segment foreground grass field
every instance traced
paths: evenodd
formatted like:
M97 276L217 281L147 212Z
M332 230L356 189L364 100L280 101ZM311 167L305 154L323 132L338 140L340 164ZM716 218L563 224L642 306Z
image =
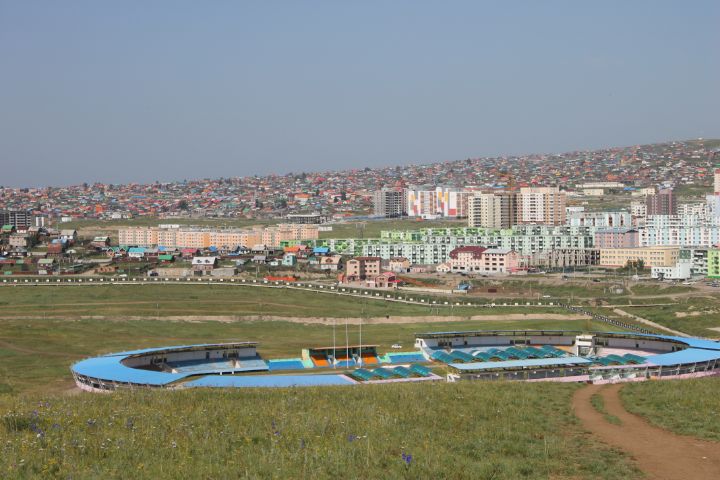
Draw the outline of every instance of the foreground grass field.
M644 417L657 426L685 435L690 435L720 442L720 378L716 377L702 379L647 382L628 384L621 391L621 397L626 408L630 411Z
M470 382L459 384L420 384L268 390L153 392L14 400L0 412L0 478L374 478L535 479L584 478L621 479L640 477L626 456L601 445L582 432L570 410L570 397L577 386L557 384L520 384Z

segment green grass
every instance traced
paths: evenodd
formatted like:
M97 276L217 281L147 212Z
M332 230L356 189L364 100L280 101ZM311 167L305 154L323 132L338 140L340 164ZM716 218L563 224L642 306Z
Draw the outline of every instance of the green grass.
M463 383L414 384L267 390L151 392L16 399L0 411L0 474L5 478L388 478L520 479L577 478L626 479L641 476L625 455L605 447L582 432L570 408L570 399L577 386L562 384ZM402 454L413 456L407 462Z
M689 435L716 441L720 441L720 377L686 380L669 380L634 383L625 385L620 392L625 407L630 411L642 416L655 425L685 435Z
M706 297L698 298L684 298L678 304L659 306L649 306L631 310L629 312L667 327L685 332L689 334L714 338L720 337L720 331L710 329L720 327L720 300Z
M423 316L431 315L454 316L460 319L474 315L508 313L528 313L527 307L504 307L500 310L483 307L458 307L454 308L401 303L369 298L365 299L332 293L281 288L272 288L232 284L216 285L149 284L145 285L70 285L6 286L0 287L0 307L6 316L152 316L223 315L235 318L246 316L341 317ZM399 295L418 299L450 301L447 297L436 297L403 292ZM559 308L543 307L540 311L544 313L569 313ZM465 297L453 297L455 302L466 301Z

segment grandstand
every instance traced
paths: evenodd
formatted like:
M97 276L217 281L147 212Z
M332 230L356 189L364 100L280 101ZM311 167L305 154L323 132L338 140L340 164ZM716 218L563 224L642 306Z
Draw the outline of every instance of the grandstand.
M508 380L586 382L602 383L651 379L700 377L720 374L720 343L711 340L627 332L529 331L505 331L438 332L417 334L415 344L418 350L413 352L392 352L379 356L376 345L307 348L299 358L263 359L257 352L257 342L243 342L179 346L143 349L108 354L78 362L71 367L75 382L81 389L97 392L128 388L259 387L343 385L413 381L441 380L435 372L443 371L448 381L473 380Z
M377 345L338 345L329 347L318 347L303 349L302 354L302 359L311 361L314 367L351 368L370 365L375 365L380 363L377 352Z
M414 381L423 380L437 380L441 378L437 376L428 368L418 364L414 364L407 367L403 366L389 367L381 367L371 370L361 368L355 370L347 375L360 382L369 383L382 383L399 380L404 381L410 380Z
M530 331L472 331L468 332L436 332L416 335L416 345L429 360L447 365L449 381L474 379L495 380L517 380L592 381L596 383L653 378L720 375L720 343L709 340L624 332Z

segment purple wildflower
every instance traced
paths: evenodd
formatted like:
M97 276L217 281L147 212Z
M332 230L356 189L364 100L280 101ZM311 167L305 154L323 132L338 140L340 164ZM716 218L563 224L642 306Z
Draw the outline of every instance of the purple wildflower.
M409 467L410 467L412 460L412 455L410 454L405 454L403 451L402 455L402 459L405 463L406 468Z
M352 434L351 434L349 435L348 436L348 442L352 442L358 438L356 435Z

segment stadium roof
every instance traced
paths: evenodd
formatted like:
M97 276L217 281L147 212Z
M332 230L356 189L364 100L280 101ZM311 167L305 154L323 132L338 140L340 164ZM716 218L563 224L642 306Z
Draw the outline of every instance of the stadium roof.
M592 361L578 357L564 357L560 358L546 358L536 359L514 360L495 362L450 363L449 366L461 371L476 371L502 369L523 369L537 367L547 367L554 366L559 367L564 366L583 365L592 364Z
M691 348L680 351L647 357L647 361L655 365L664 366L702 362L713 360L720 359L720 349L716 350Z
M194 374L208 372L196 372L174 373L155 371L129 367L121 362L128 357L137 355L163 353L171 351L187 351L217 348L235 348L256 346L257 342L236 342L238 343L206 344L151 348L114 353L83 360L74 364L70 369L77 374L106 381L152 385L165 385Z
M132 368L122 365L121 360L126 356L116 356L111 356L97 357L84 360L73 365L72 370L77 374L101 380L128 383L154 385L165 385L186 377L189 374L176 374L154 371Z

